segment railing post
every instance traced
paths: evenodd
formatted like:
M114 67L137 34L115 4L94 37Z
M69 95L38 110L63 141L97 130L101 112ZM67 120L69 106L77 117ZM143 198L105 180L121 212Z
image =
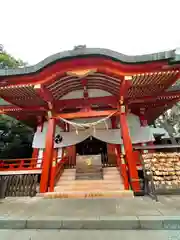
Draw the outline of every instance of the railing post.
M34 159L38 158L39 150L38 148L34 148L33 151L32 156L32 160L30 165L31 167L35 167L36 166L34 162L35 162Z
M124 188L125 190L129 190L129 184L127 170L124 157L122 150L121 152L121 156L119 151L116 147L117 153L117 163L118 167L120 170L121 175L123 178L124 184Z
M49 190L50 192L54 192L55 181L56 169L56 163L57 165L56 161L57 162L55 158L53 158L51 170L50 177L50 186Z

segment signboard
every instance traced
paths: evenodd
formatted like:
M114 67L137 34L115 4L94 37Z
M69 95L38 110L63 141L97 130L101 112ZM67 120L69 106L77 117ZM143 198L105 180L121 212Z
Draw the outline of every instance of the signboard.
M102 170L101 155L84 155L80 156L77 156L76 159L76 179L84 179L89 180L102 179L103 177Z

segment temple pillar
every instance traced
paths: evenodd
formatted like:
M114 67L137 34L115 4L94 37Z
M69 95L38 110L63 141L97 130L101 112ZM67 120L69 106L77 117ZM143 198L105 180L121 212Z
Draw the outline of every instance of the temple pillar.
M127 111L126 107L124 103L124 97L127 93L129 85L130 87L129 80L133 79L130 77L125 77L120 90L120 124L121 134L123 142L124 149L125 155L126 160L128 165L129 175L131 183L132 188L134 192L136 192L140 191L140 186L138 172L136 166L136 162L134 161L133 152L133 148L129 132L128 124L127 119Z
M43 155L42 171L40 185L40 192L43 193L47 191L48 189L49 180L50 170L52 162L53 155L54 151L53 152L54 146L54 140L55 128L56 124L55 123L55 119L52 119L52 118L48 120L48 124L46 136L45 149Z

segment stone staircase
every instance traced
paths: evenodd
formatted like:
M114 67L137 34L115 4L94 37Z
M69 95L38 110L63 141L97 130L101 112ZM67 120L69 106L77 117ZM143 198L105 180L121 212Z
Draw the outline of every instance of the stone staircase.
M108 167L110 168L105 168L102 170L103 175L103 179L97 180L92 179L90 180L83 179L81 180L77 180L76 177L76 169L65 169L61 177L57 183L54 192L50 192L46 193L45 194L44 196L48 198L110 198L129 197L133 198L133 192L129 190L124 190L124 186L122 178L120 176L118 171L116 167Z
M83 171L83 169L79 169L77 170L76 168L76 174L75 179L78 180L98 180L103 179L103 173L102 169L103 170L101 166L101 168L93 167L95 166L91 166L87 169L86 167L86 171Z

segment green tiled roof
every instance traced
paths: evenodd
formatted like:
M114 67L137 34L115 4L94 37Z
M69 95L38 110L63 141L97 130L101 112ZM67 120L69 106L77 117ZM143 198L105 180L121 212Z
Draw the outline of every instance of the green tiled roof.
M77 57L98 56L102 56L108 58L110 58L116 61L122 62L126 64L131 64L144 63L153 61L168 60L169 64L173 64L180 60L180 55L176 55L176 50L167 51L151 54L133 56L129 56L113 51L107 49L93 48L88 48L82 47L84 48L78 48L73 50L61 52L50 56L37 64L36 65L23 68L15 69L6 69L8 70L1 69L0 72L0 76L17 75L30 74L36 72L40 70L46 66L53 63L54 62L58 61Z

